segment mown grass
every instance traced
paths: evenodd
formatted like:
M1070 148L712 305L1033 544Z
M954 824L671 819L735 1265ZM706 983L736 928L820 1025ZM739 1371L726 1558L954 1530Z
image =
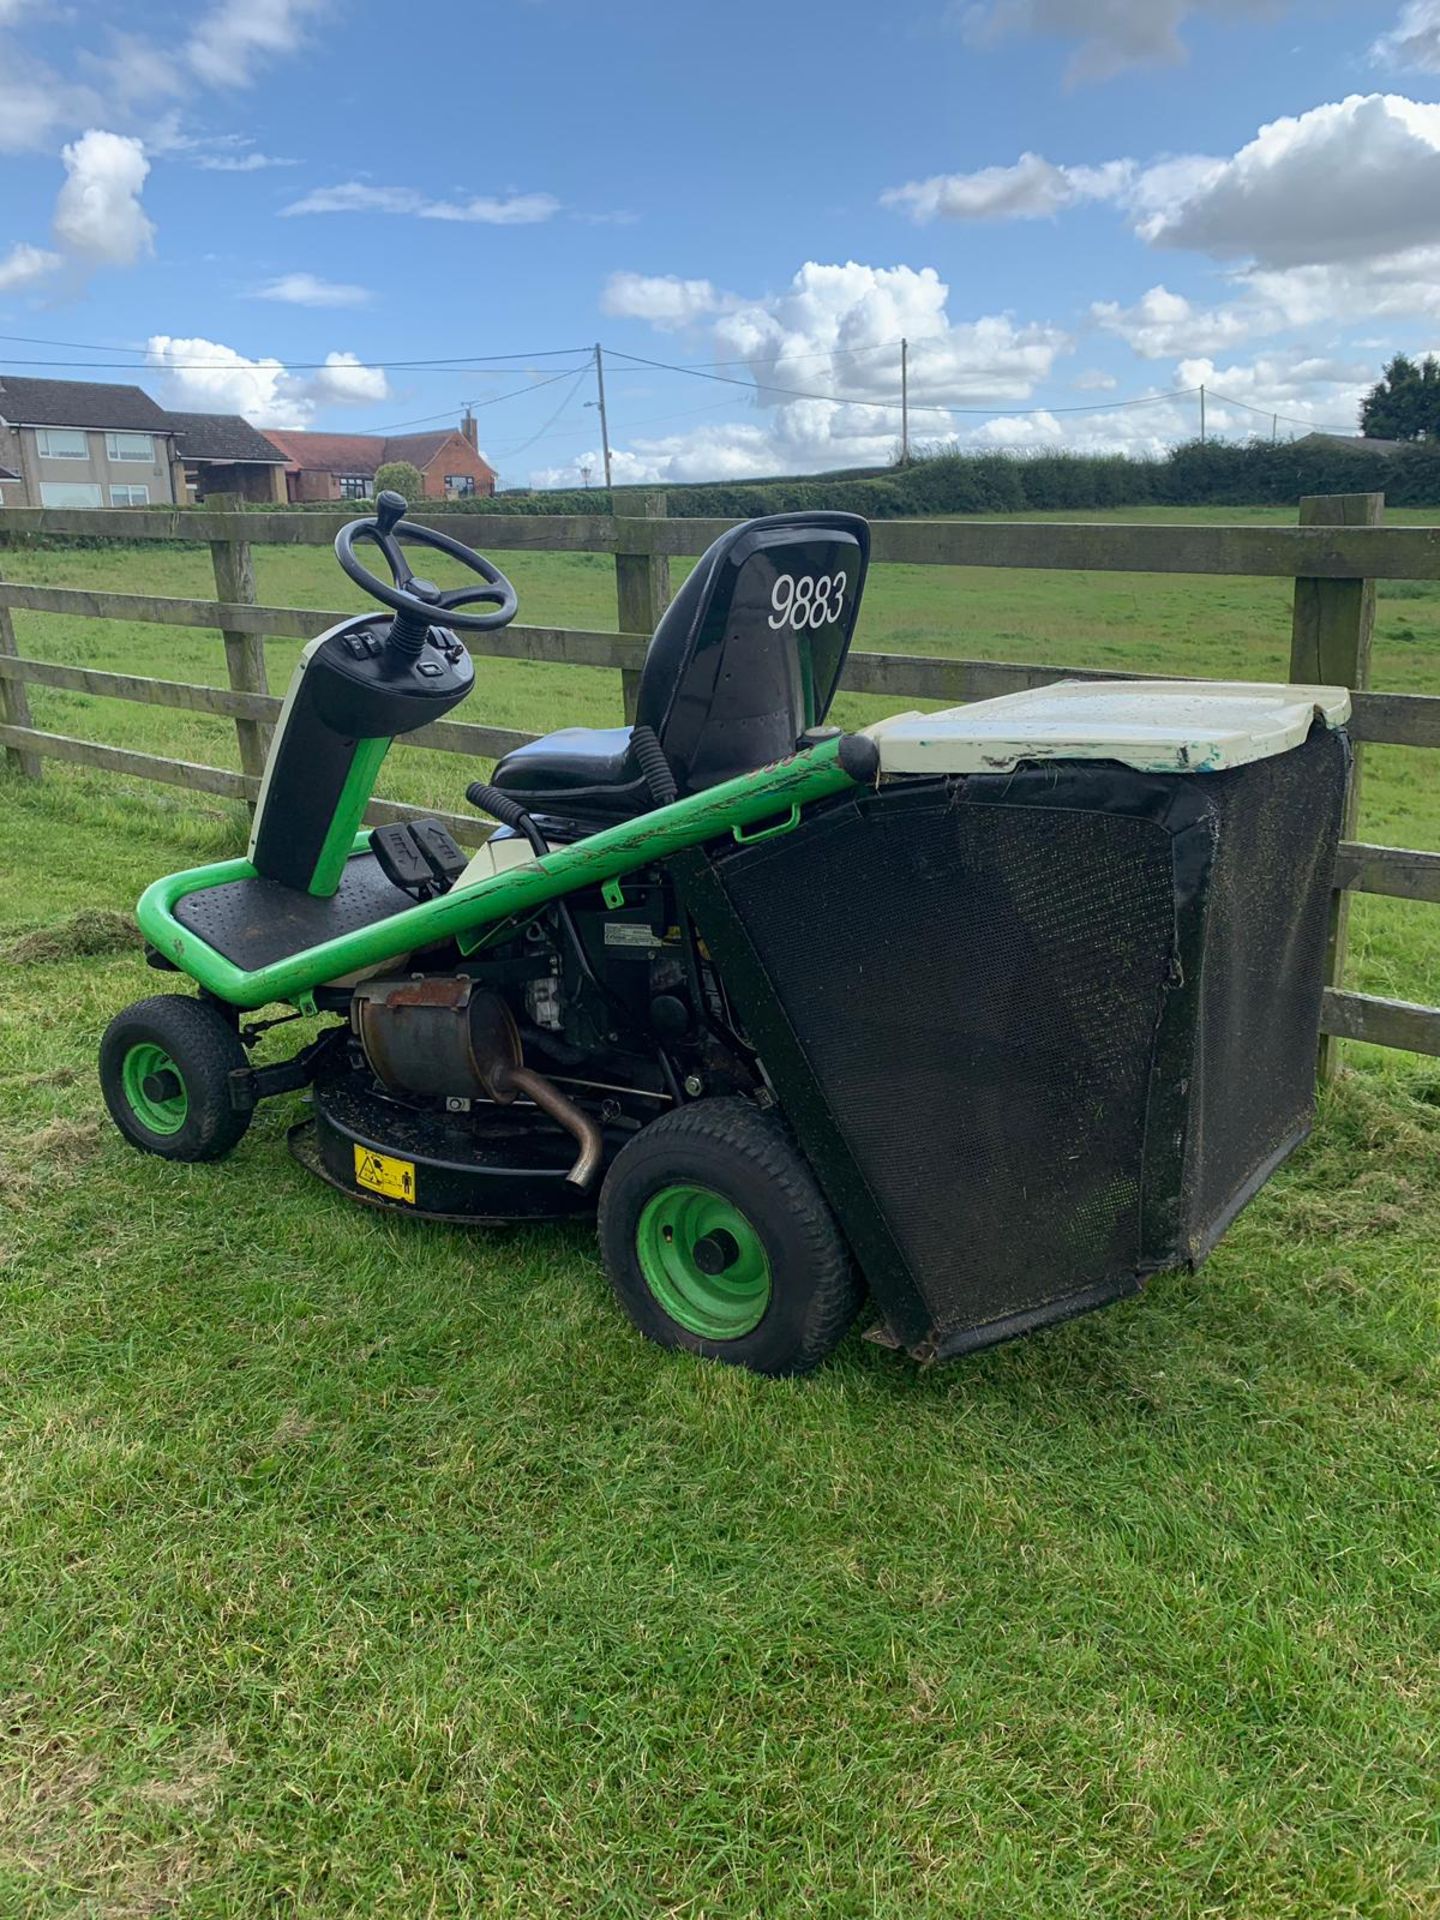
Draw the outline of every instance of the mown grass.
M0 1677L0 1912L20 1914L991 1915L1429 1915L1440 1905L1436 1650L1440 1627L1435 1254L1440 1218L1440 1074L1411 1060L1349 1076L1327 1100L1318 1141L1269 1187L1200 1276L1160 1279L1141 1301L931 1375L855 1340L815 1379L772 1386L645 1347L613 1308L584 1232L468 1233L380 1219L309 1181L283 1150L291 1102L267 1107L231 1162L175 1168L134 1157L102 1121L92 1072L96 1038L112 1010L153 986L119 916L151 872L215 852L222 828L113 801L87 780L3 786L7 940L0 962Z
M0 1915L257 1915L894 1916L1428 1916L1440 1911L1440 1483L1437 1244L1440 1239L1440 1065L1371 1052L1326 1096L1315 1141L1270 1184L1199 1276L1164 1276L1135 1302L932 1374L855 1340L811 1380L770 1385L646 1347L614 1309L584 1231L463 1232L376 1217L310 1181L284 1152L295 1103L274 1102L223 1166L171 1168L133 1156L103 1120L92 1071L98 1034L115 1008L165 983L145 970L124 917L148 878L234 847L238 809L61 771L40 786L0 777ZM878 597L866 645L942 617L954 647L1016 655L1022 615L1046 616L1040 587L952 580L946 609ZM1190 583L1204 616L1152 594L1128 658L1240 644L1248 614L1224 583ZM537 569L535 618L601 624L609 576ZM216 678L213 641L138 629L148 647L196 650L140 669ZM1104 620L1068 580L1075 629L1062 657L1083 661ZM584 674L554 669L555 696L519 724L559 722ZM1394 817L1424 823L1433 796L1395 784ZM110 739L125 708L65 720ZM139 638L111 632L106 665L137 661ZM1427 964L1398 929L1393 965ZM1283 661L1283 626L1251 634ZM1362 970L1390 965L1368 930Z

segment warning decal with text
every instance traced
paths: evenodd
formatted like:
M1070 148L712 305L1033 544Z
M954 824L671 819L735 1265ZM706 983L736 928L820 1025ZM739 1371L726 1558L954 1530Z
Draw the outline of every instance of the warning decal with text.
M355 1178L358 1185L387 1198L415 1205L415 1164L356 1145L354 1149Z

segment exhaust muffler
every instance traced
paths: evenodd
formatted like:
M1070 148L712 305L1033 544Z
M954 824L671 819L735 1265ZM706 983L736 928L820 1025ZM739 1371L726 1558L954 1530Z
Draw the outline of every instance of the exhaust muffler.
M463 975L418 976L405 980L371 980L356 986L351 1003L351 1025L377 1078L391 1091L452 1099L483 1097L505 1106L523 1095L575 1138L580 1151L565 1178L582 1189L593 1183L604 1157L601 1128L550 1081L526 1065L516 1024L504 1000Z

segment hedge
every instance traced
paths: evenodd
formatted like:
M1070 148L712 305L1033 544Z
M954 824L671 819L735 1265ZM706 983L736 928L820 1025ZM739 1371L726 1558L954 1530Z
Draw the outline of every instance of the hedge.
M670 517L734 518L815 508L853 510L874 519L1057 510L1107 509L1132 505L1294 505L1307 494L1383 491L1392 506L1440 507L1440 447L1420 443L1389 456L1328 442L1257 443L1190 442L1157 459L1053 453L1026 455L942 453L867 477L831 475L663 487ZM613 498L605 488L561 491L515 493L446 502L446 512L485 514L606 514ZM641 488L617 492L619 511L636 511Z

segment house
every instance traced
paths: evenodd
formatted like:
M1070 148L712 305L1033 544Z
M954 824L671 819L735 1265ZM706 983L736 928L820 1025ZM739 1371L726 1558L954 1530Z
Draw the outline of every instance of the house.
M214 493L233 493L248 501L284 504L288 498L285 478L287 457L273 442L239 415L171 411L167 414L175 430L190 496L198 503Z
M0 465L0 506L5 505L5 487L7 482L13 484L15 489L11 504L21 504L21 476L16 472Z
M266 435L287 457L286 477L291 501L365 500L374 494L374 476L380 465L397 461L409 462L421 472L426 500L494 494L497 474L478 452L475 415L467 411L458 428L426 433L385 436L272 430Z
M66 380L32 379L0 373L0 466L18 475L18 483L3 483L6 505L83 508L168 504L187 498L172 420L152 398L138 387Z
M1415 442L1366 437L1362 435L1352 436L1322 431L1312 431L1294 442L1294 446L1372 454L1390 458L1415 446Z

